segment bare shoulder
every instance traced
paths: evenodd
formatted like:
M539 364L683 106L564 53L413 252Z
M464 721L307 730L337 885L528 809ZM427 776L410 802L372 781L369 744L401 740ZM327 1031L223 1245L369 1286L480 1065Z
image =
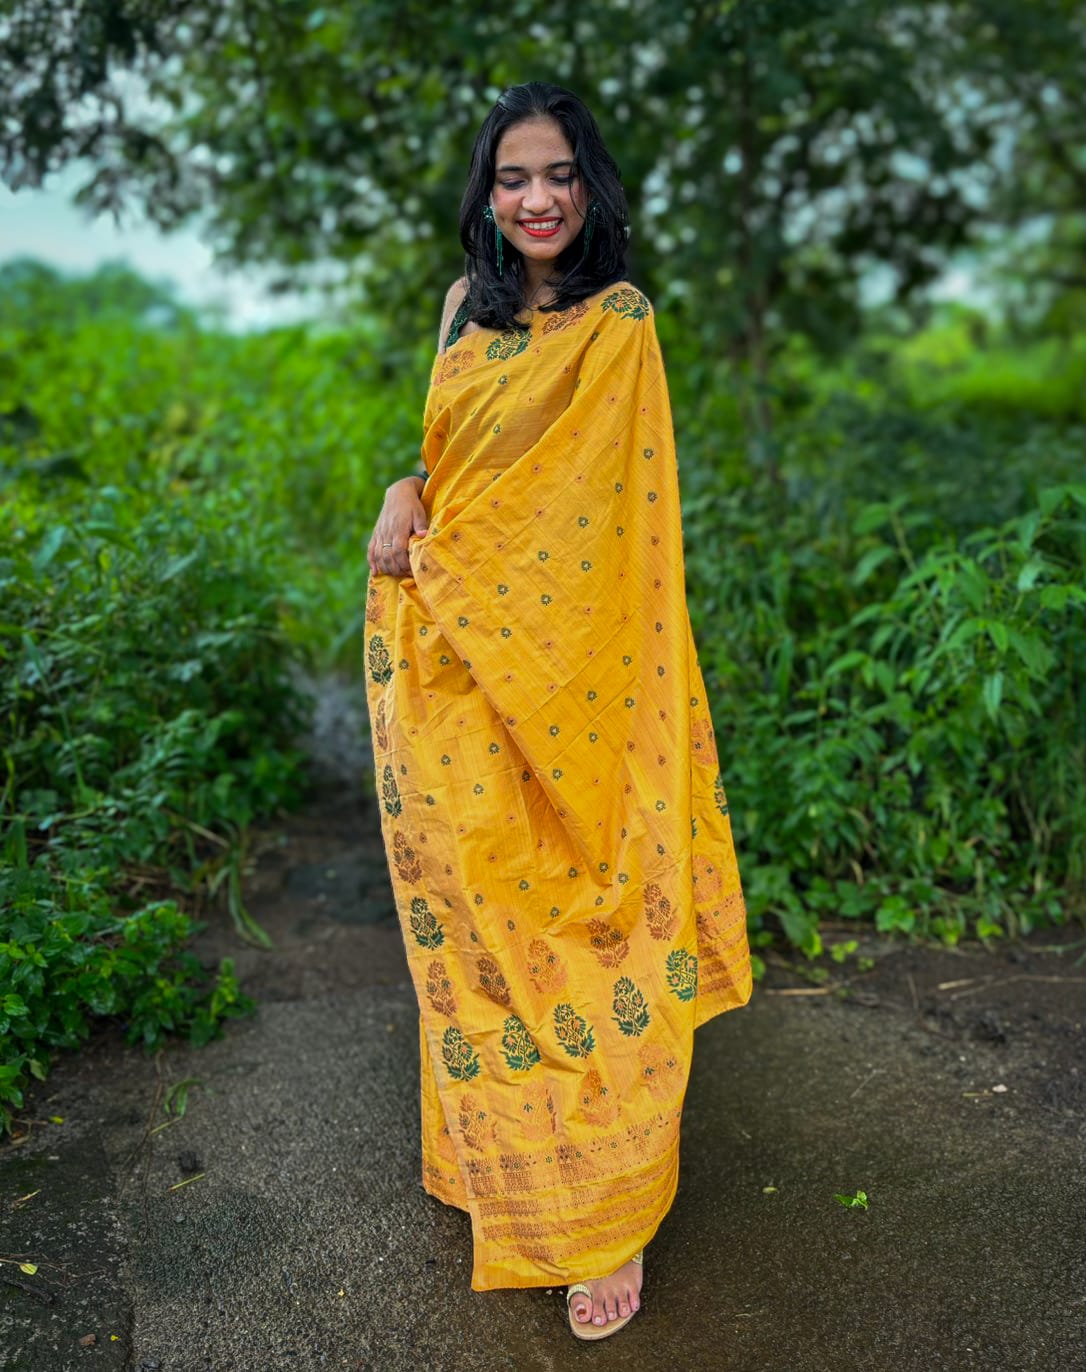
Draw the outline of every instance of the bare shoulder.
M468 285L466 276L462 276L452 284L446 294L442 313L438 343L438 351L442 353L445 349L445 341L454 315L466 296Z

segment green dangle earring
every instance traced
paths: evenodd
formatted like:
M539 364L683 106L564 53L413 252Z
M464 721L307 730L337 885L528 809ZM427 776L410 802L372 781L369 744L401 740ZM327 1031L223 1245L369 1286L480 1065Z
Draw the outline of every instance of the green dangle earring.
M492 208L489 204L484 207L483 217L486 222L494 226L496 245L496 265L499 276L503 274L503 236L496 222Z

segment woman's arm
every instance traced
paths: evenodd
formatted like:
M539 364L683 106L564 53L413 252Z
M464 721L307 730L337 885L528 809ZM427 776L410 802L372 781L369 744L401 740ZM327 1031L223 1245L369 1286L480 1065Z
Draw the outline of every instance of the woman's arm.
M380 572L400 576L409 575L411 570L407 555L408 540L412 534L426 534L427 518L421 499L427 475L424 471L401 478L386 489L384 503L367 550L367 559L371 573ZM467 279L462 277L448 289L444 302L438 344L438 353L444 352L444 344L453 317L466 295Z

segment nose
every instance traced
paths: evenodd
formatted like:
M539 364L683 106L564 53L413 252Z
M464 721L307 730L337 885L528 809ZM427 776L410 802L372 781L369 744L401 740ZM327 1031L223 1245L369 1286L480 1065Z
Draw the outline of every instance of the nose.
M523 198L524 209L529 213L533 214L542 213L552 208L553 198L545 182L533 180Z

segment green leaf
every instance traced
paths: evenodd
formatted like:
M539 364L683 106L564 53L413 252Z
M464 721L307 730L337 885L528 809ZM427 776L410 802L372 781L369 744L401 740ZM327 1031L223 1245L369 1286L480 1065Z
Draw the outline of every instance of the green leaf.
M69 537L70 530L65 525L57 525L50 529L44 536L33 557L33 565L36 572L43 572L52 562L61 548Z
M986 624L987 632L993 644L1000 653L1005 653L1009 645L1009 637L1006 625L999 621L990 620Z
M1021 592L1030 590L1041 576L1048 570L1047 560L1039 556L1032 556L1023 566L1020 570L1016 582L1016 588Z
M873 572L887 560L896 554L896 549L887 545L882 545L868 550L859 560L853 572L851 579L853 585L861 586L869 579Z
M982 694L986 710L991 718L995 719L999 712L1003 694L1004 675L1002 671L997 671L988 675L984 681Z

